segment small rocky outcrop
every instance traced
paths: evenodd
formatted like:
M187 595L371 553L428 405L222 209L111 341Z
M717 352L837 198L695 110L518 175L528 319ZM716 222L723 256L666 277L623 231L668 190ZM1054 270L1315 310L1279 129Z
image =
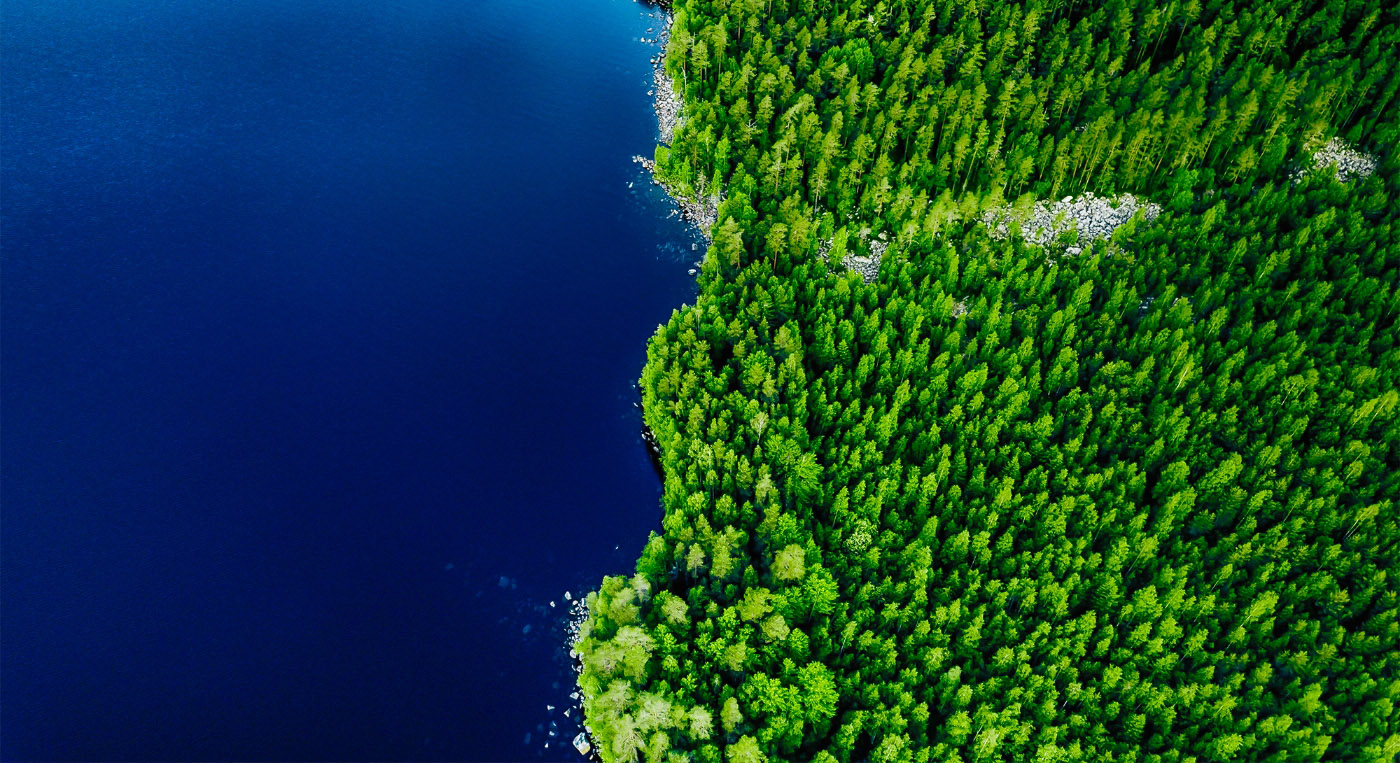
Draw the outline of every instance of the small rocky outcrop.
M1117 228L1128 222L1140 209L1147 220L1155 218L1162 211L1159 205L1140 200L1131 194L1124 194L1114 197L1099 197L1089 192L1079 197L1068 196L1058 202L1037 202L1032 209L1029 217L1020 223L1021 234L1026 242L1041 246L1052 243L1061 235L1070 231L1078 231L1080 245L1068 247L1067 254L1080 254L1084 245L1096 239L1108 239ZM1013 212L1011 206L987 211L982 220L991 230L992 238L1005 239L1009 234Z
M859 274L866 283L872 283L877 279L881 260L879 256L870 256L848 255L842 261L843 265Z
M881 263L888 248L888 243L885 234L880 234L877 238L867 241L870 251L869 255L846 254L841 263L847 268L860 274L865 283L872 283L877 279ZM868 229L862 232L864 236L868 236Z
M681 216L700 231L707 242L711 240L711 230L718 220L718 212L722 197L717 194L701 194L697 197L684 197L660 180L656 174L656 164L654 160L639 155L632 158L634 162L642 165L650 174L653 182L661 186L678 206Z
M1364 178L1374 173L1378 163L1375 158L1356 149L1340 138L1334 138L1315 152L1312 157L1312 166L1300 169L1293 174L1294 182L1298 181L1308 174L1335 168L1338 180L1344 182L1357 178Z

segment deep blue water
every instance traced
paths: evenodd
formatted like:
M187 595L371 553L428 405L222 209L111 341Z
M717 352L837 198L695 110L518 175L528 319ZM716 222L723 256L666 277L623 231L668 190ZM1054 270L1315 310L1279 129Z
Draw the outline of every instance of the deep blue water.
M656 128L648 97L653 14L628 0L241 0L237 2L6 0L0 13L0 554L0 754L7 759L566 759L564 736L547 737L571 689L559 639L564 594L626 569L659 519L659 487L640 442L634 388L649 333L691 294L691 238L630 160L653 149Z

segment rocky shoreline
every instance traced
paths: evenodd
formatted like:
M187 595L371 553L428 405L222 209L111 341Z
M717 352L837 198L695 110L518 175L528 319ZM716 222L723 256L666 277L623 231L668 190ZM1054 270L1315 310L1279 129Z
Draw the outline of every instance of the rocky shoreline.
M667 10L664 24L654 38L643 38L643 42L655 43L658 51L651 58L653 88L647 91L653 98L653 107L657 122L659 144L668 146L672 143L677 129L684 123L683 103L673 80L665 71L665 54L674 17ZM703 188L694 198L688 197L658 178L656 163L653 159L636 155L632 160L643 166L650 174L653 182L660 186L677 205L682 218L697 228L707 242L711 240L711 230L718 220L718 209L721 197L718 193L706 194Z
M653 67L653 89L647 92L654 97L654 108L657 118L660 142L667 145L671 144L676 130L681 124L682 116L682 104L672 79L665 71L665 60L666 50L674 17L667 13L664 25L653 39L643 38L643 42L655 43L659 51L649 59Z
M582 636L582 629L588 618L588 610L585 598L573 599L566 616L565 627L568 652L575 675L581 674L582 669L581 655L576 651L575 647ZM571 707L563 712L567 715L576 714L581 729L571 742L576 751L588 761L601 761L592 738L592 731L587 725L584 713L582 692L577 686L569 695Z
M717 195L703 196L699 198L689 198L682 195L657 177L655 160L640 156L634 156L633 161L643 166L651 176L652 182L661 187L678 207L679 213L686 222L694 226L707 242L711 241L711 230L718 220L718 209L721 197Z
M569 695L569 706L563 712L564 717L576 717L579 731L571 740L572 746L586 761L601 761L592 730L587 724L582 691L577 685L577 677L583 670L582 655L575 649L583 634L583 628L590 615L585 597L573 598L567 591L564 596L566 602L570 602L564 621L565 640L570 665L575 675L575 687ZM649 428L643 423L642 437L658 476L664 478L660 458L660 444ZM547 708L552 712L554 707Z

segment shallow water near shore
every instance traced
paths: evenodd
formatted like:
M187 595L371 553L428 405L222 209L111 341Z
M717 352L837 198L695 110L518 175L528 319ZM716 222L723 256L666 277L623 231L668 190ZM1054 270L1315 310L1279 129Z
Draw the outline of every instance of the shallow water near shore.
M631 157L651 155L657 129L648 93L658 14L629 0L170 3L13 0L0 9L0 269L0 372L4 649L0 651L0 734L7 759L234 759L267 760L572 759L565 709L572 677L561 642L566 590L577 596L605 574L626 572L660 516L658 483L642 444L634 385L653 329L693 295L694 237Z

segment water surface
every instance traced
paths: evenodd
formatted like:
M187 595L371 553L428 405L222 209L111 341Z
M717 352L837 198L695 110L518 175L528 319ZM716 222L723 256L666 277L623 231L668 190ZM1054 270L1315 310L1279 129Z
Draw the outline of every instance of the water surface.
M0 13L0 328L3 647L0 651L0 754L11 759L511 759L567 756L547 732L570 688L556 638L563 594L625 569L659 519L657 482L639 442L634 388L649 332L692 293L690 234L647 192L632 155L650 154L656 134L648 99L653 14L626 0L250 0L243 2L8 0Z

